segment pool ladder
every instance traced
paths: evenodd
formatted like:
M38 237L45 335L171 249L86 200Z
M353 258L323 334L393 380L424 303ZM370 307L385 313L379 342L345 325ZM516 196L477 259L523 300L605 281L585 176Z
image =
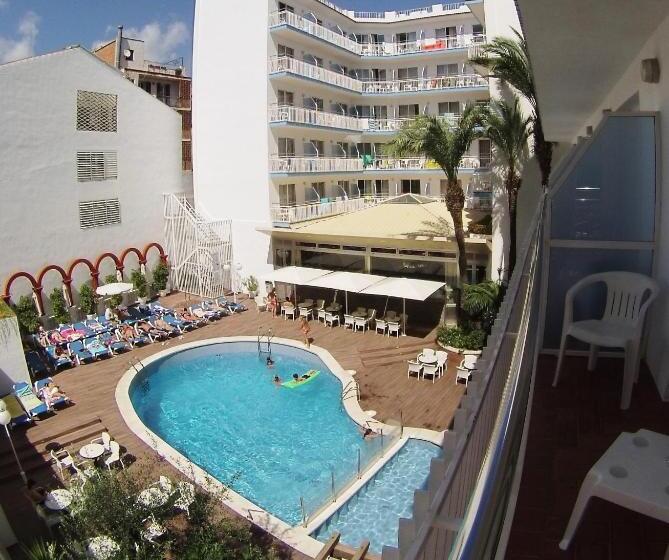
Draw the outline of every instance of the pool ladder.
M342 401L346 400L350 398L356 398L359 402L360 396L359 383L353 379L348 382L344 387L342 391Z
M261 327L258 327L257 339L257 343L258 355L265 353L271 356L271 342L274 336L271 328L267 329L267 331L262 331Z

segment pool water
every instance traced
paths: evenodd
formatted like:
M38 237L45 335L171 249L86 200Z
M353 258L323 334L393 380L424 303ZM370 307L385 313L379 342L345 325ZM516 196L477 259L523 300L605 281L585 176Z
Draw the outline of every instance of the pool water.
M272 344L273 369L266 368L266 355L258 356L256 342L231 342L213 344L181 351L148 364L133 380L130 390L130 398L138 416L147 427L186 457L233 490L287 523L295 525L302 521L301 497L308 513L325 504L331 495L332 477L338 488L356 475L359 449L364 463L377 455L383 439L363 440L357 426L346 413L341 403L342 384L317 356L302 349L276 344ZM305 385L292 389L276 386L272 381L274 374L288 381L294 373L303 373L311 369L320 370L320 375Z
M334 532L341 532L341 542L357 547L365 539L370 540L370 551L381 554L383 546L397 546L399 517L410 518L412 513L414 491L425 487L430 468L431 459L441 455L441 448L431 443L414 439L410 439L394 457L360 490L333 516L315 532L314 536L324 542Z

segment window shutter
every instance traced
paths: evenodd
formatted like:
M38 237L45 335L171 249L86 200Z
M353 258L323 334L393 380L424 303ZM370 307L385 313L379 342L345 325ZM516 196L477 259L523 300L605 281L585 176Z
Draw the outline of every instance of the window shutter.
M79 201L79 216L81 229L86 229L111 225L116 225L121 223L120 205L118 198L101 200L85 201Z
M113 179L117 179L118 175L117 152L113 151L99 151L95 152L77 152L77 178L78 182L98 181Z

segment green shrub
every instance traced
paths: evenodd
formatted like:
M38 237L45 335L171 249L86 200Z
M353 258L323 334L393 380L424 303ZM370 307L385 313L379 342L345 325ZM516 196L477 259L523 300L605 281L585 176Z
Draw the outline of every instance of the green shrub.
M478 317L485 312L497 309L499 305L500 287L499 283L494 281L486 281L476 284L463 284L462 309L473 317Z
M25 557L29 560L66 560L67 558L65 551L61 548L59 544L55 542L46 542L42 540L38 540L33 542L30 547L23 546L23 550Z
M139 298L143 298L147 297L148 291L148 286L147 281L145 276L140 269L136 269L131 272L131 281Z
M153 270L152 275L152 288L157 292L162 291L166 289L169 276L169 267L165 262L161 260L156 266Z
M88 283L83 283L79 290L79 306L82 312L87 315L92 315L96 313L97 309L97 302L96 298L95 293L92 288Z
M0 319L8 318L10 317L14 317L15 315L14 311L3 301L5 300L0 299Z
M449 327L445 325L441 325L438 329L437 334L437 340L441 343L445 345L457 348L471 350L478 350L482 349L485 343L487 335L482 329L468 329L461 327Z
M14 307L14 311L17 317L17 318L21 332L25 335L35 333L40 325L38 312L34 301L32 297L24 295L20 297L18 302Z
M118 294L110 297L108 301L110 308L115 308L122 304L123 299L122 295ZM118 282L117 276L114 274L110 274L105 277L105 284L109 284Z
M258 285L259 287L258 281L256 277L252 275L251 275L244 279L242 283L245 288L250 292L256 292L258 289Z
M54 288L49 296L49 298L51 305L53 316L55 320L58 324L66 324L71 322L71 317L63 293L62 288Z

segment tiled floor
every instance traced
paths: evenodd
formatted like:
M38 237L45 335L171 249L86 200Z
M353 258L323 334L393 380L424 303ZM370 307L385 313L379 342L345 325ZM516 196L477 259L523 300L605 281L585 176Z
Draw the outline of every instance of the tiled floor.
M622 378L622 359L600 359L595 372L587 373L586 358L571 358L566 361L559 385L555 389L551 386L556 362L554 357L542 356L537 374L525 466L511 536L506 556L507 560L663 560L669 543L669 525L630 511L599 499L592 499L569 550L564 552L558 548L583 478L591 467L622 431L634 432L641 428L669 434L669 403L661 401L648 371L644 369L634 390L631 407L626 412L619 409ZM666 480L669 484L669 467Z

